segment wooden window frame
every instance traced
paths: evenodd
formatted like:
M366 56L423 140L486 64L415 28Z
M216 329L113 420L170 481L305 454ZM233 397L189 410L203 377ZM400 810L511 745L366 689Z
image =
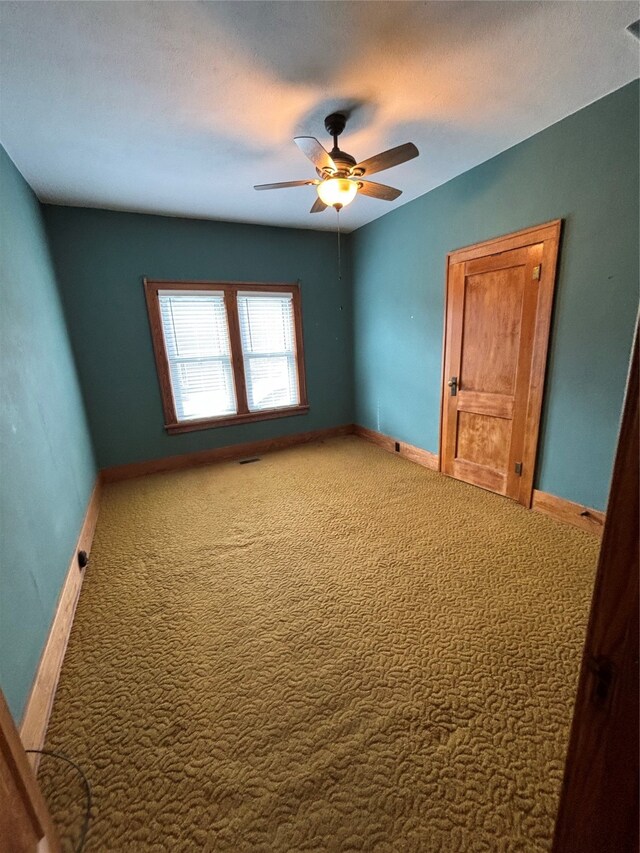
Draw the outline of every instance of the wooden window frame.
M156 367L160 388L166 432L172 435L217 427L306 414L309 410L306 387L300 286L298 282L287 284L268 284L253 282L188 281L153 280L144 277L143 282ZM171 381L169 364L163 332L158 295L160 290L185 291L212 291L224 293L237 407L238 411L233 415L178 422ZM299 401L298 405L251 412L248 407L243 355L238 314L237 294L245 291L256 293L287 293L292 295L295 338L295 354Z

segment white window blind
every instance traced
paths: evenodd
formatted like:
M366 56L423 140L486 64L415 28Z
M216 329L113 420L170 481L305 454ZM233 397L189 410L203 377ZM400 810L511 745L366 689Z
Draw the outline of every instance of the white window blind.
M292 297L291 293L278 293L261 294L238 292L238 308L244 363L248 407L251 412L275 408L294 406L299 403L299 394L296 365L295 330Z
M158 296L164 337L169 365L177 419L182 421L236 414L237 410L224 294L211 292L182 292L159 291Z

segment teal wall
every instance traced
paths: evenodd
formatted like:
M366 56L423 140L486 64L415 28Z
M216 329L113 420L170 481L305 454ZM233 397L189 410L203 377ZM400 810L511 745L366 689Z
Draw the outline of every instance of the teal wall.
M354 361L357 422L436 453L438 442L446 252L450 250L560 217L564 223L535 487L597 509L605 509L638 300L639 267L638 263L639 199L638 174L638 85L636 81L451 181L362 228L352 235L354 306Z
M336 234L278 228L45 205L44 214L100 468L338 425L353 422L352 321L348 266L341 282L338 278ZM306 370L310 412L306 415L168 436L165 429L142 283L142 278L280 282L301 281Z
M83 404L85 400L98 466L103 467L356 422L435 452L438 442L445 255L450 249L560 217L564 226L536 482L542 490L600 509L605 507L638 298L638 86L635 82L349 236L345 241L343 280L337 280L335 234L40 205L3 150L0 154L1 412L0 547L0 683L16 719L21 716L94 481L96 469ZM166 435L141 281L142 277L301 282L310 411L308 415L171 436Z
M96 470L81 396L37 200L0 145L0 461L0 684L16 721L20 720L80 529L94 481Z

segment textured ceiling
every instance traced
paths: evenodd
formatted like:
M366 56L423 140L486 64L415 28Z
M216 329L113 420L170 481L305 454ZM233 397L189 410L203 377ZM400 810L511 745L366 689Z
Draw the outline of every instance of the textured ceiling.
M638 42L624 30L639 14L634 2L49 2L1 2L0 140L42 201L311 228L336 228L333 211L309 215L315 192L311 187L256 193L253 184L314 177L313 168L292 142L293 135L314 135L328 145L322 119L330 110L348 107L352 114L340 145L359 160L408 140L417 143L421 157L375 177L405 191L395 204L359 196L342 214L342 227L350 231L461 173L638 77Z

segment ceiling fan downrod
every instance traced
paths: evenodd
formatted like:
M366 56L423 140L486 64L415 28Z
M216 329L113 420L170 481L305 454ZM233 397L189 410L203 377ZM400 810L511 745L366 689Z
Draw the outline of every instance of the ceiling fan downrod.
M333 148L329 155L337 168L332 172L327 172L337 177L350 177L353 168L356 164L355 158L340 149L338 142L338 138L344 130L347 122L347 116L342 113L333 113L325 118L325 128L333 139Z
M333 113L325 118L324 124L327 131L333 138L334 147L331 156L335 153L341 154L338 143L338 138L345 128L346 124L346 116L341 113Z

